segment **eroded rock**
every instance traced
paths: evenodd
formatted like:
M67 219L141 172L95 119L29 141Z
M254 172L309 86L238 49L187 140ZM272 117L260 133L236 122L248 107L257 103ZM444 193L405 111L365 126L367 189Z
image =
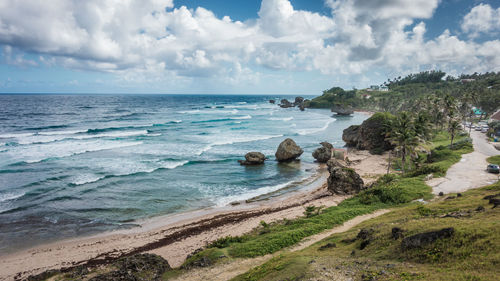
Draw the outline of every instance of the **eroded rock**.
M328 184L328 190L334 194L345 195L356 194L365 188L364 183L360 176L352 169L344 166L334 159L330 159L327 163L328 167L328 170L330 174L327 180Z
M242 165L258 165L263 164L266 159L265 155L259 152L250 152L245 155L245 160L238 160L238 162Z
M452 237L455 231L451 226L450 228L446 228L436 231L432 231L418 234L404 238L401 244L401 249L404 251L417 248L420 248L433 243L437 240L440 239L448 238Z
M322 147L316 149L312 154L312 155L317 161L321 163L325 163L332 158L333 145L327 142L321 142Z
M292 139L288 138L281 142L275 154L277 161L281 162L285 162L294 160L300 156L303 152L303 151Z

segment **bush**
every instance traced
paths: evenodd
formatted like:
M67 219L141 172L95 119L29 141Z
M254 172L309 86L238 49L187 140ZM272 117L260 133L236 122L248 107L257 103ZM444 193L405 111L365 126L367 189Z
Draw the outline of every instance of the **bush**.
M430 198L430 187L425 184L421 179L415 178L406 178L404 179L394 179L388 183L376 185L374 187L359 194L359 201L363 204L373 204L378 202L391 205L407 203L418 198Z
M232 243L239 243L243 242L243 238L241 237L226 236L215 241L208 245L207 248L223 248L227 247Z

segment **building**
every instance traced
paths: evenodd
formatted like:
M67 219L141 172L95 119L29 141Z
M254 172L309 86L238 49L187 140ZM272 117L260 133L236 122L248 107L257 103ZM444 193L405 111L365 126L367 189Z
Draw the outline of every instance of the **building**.
M500 121L500 109L498 110L494 113L491 116L489 120L489 122L496 122Z

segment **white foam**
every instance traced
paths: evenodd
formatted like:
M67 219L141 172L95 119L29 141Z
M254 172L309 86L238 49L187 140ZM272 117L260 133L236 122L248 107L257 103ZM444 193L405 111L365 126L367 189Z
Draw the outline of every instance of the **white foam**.
M46 136L55 135L70 135L74 134L83 133L87 132L87 130L70 130L66 131L58 131L40 132L36 133L39 135L48 135Z
M85 153L126 147L139 145L143 142L121 142L101 140L95 140L93 141L76 141L60 142L20 147L10 150L6 153L10 156L10 161L18 162L23 161L27 163L36 163L51 158L62 158Z
M0 135L0 139L1 139L8 138L6 139L13 138L18 138L30 136L35 135L32 133L12 133L8 134L4 134Z
M294 119L294 117L279 118L273 117L274 118L270 118L267 120L276 121L290 121Z
M317 133L326 130L331 123L335 121L335 119L330 119L332 120L328 120L323 127L319 128L303 129L295 131L300 135L307 135Z
M79 134L77 133L87 132L86 130L84 131L71 131L76 133L71 135L68 130L66 134L61 133L63 132L54 134L55 133L41 134L33 134L29 136L23 137L17 137L17 143L20 144L25 145L41 143L49 143L66 139L74 139L81 140L98 138L113 137L117 138L122 137L127 137L143 135L147 135L149 131L145 130L135 131L111 132L106 132L95 134Z
M169 169L175 169L175 168L183 166L189 162L190 161L185 160L183 161L172 161L163 163L162 168Z
M16 199L26 194L24 193L17 193L7 192L9 193L0 194L0 202L4 202Z
M279 135L268 135L246 136L237 136L227 135L223 137L223 140L216 140L199 150L196 154L198 156L210 150L215 146L226 145L237 143L251 142L254 141L265 140L284 136L281 134Z
M244 116L232 117L229 119L235 120L239 120L250 119L253 117L250 115L246 115Z
M104 178L103 176L99 176L92 174L78 174L72 182L72 184L77 185L82 185L90 183L96 182Z
M247 200L261 195L270 193L284 188L296 182L297 181L291 181L285 183L272 186L266 186L253 190L248 191L242 194L236 195L227 196L220 198L215 201L215 204L220 207L225 206L231 203L231 202Z

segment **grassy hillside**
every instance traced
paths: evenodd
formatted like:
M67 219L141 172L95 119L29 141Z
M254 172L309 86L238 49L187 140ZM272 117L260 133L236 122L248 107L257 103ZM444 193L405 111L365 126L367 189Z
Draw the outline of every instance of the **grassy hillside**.
M258 267L257 267L233 280L331 280L338 276L355 278L353 280L498 280L500 261L500 208L493 208L484 197L500 193L500 182L493 185L464 193L460 198L453 195L428 204L414 203L377 218L368 221L348 232L334 235L301 251L281 255ZM416 234L451 227L455 230L450 238L439 239L432 243L411 249L402 249L402 238L394 239L392 233L393 228L402 228L402 237L409 237ZM362 228L367 233L371 233L368 239L356 239Z

